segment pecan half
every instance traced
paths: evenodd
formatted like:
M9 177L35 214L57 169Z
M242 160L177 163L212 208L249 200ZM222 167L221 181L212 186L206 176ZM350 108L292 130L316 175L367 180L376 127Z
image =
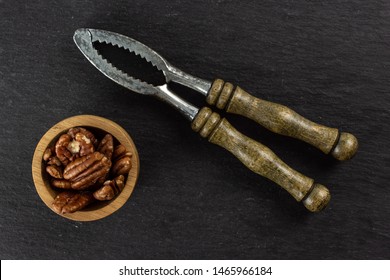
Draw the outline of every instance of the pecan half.
M67 180L63 179L54 179L52 180L51 181L51 185L57 188L64 189L71 189L71 182Z
M43 160L46 161L48 161L52 155L52 150L51 148L47 148L44 152L43 156Z
M90 154L94 152L95 150L94 144L92 140L84 133L82 132L78 132L77 134L76 132L74 139L68 144L67 148L74 156L76 158Z
M91 139L84 133L83 133L80 132L75 135L75 141L79 142L80 144L80 156L82 156L90 154L94 152L95 151L93 139Z
M97 149L100 153L104 154L107 158L111 160L114 149L114 145L113 142L114 142L113 138L111 134L106 134L102 140L101 141Z
M64 166L68 164L69 162L73 160L73 156L72 154L67 148L71 140L72 140L70 135L66 134L62 134L64 135L61 135L57 142L55 146L55 151L56 155L61 162Z
M51 176L54 178L61 179L63 178L62 170L59 166L55 165L48 165L46 168L46 172Z
M110 200L123 190L125 183L124 181L125 179L123 175L121 175L112 180L110 180L106 181L102 187L93 193L93 195L95 199L103 201L104 200Z
M115 161L121 158L122 157L127 156L131 157L132 155L132 153L127 151L125 146L121 144L119 144L119 145L115 147L112 157L112 160Z
M112 174L114 174L114 176L123 175L127 175L131 168L132 167L131 158L130 156L126 156L122 157L114 163L113 167L112 168Z
M95 145L97 144L97 140L94 135L93 133L86 129L81 127L73 127L75 128L70 128L67 133L69 135L74 139L76 138L76 134L79 133L81 133L92 142L93 145Z
M94 153L81 157L68 164L65 168L63 174L64 178L71 181L72 188L80 190L85 189L95 184L100 178L105 176L109 171L111 166L111 162L109 159L99 152L94 152Z
M132 153L127 151L125 146L121 144L119 144L119 145L115 147L112 157L113 165L112 170L112 174L115 176L122 175L126 175L130 170L132 166L131 161Z
M58 194L54 201L52 205L52 209L56 212L60 214L72 213L74 212L82 209L88 205L95 200L92 194L88 192L83 193L79 193L71 191L65 191L59 194Z
M59 167L63 165L62 164L60 160L59 160L57 156L52 156L54 157L50 157L47 163L49 165L55 165Z

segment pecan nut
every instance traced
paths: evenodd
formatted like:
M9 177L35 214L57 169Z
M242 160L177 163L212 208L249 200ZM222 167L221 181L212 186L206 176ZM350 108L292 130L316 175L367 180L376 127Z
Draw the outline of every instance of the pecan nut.
M52 149L50 148L46 148L46 150L44 152L43 156L43 160L46 162L51 158L52 154Z
M57 195L52 205L52 209L56 212L60 214L72 213L74 212L82 209L88 205L95 200L92 194L88 192L83 193L79 193L71 191L64 191Z
M52 158L51 156L47 162L48 165L55 165L59 167L63 165L62 164L60 160L59 160L57 156L53 156Z
M113 138L111 134L106 134L102 140L101 141L97 149L100 153L104 154L107 158L111 160L114 149L114 142Z
M99 152L94 152L94 153L81 157L68 164L65 168L63 174L64 179L70 180L72 189L82 190L87 188L93 185L102 177L106 176L109 171L111 166L111 162L109 159Z
M83 208L92 202L98 200L108 200L112 199L122 191L125 185L125 180L128 173L131 168L131 160L132 154L126 150L125 145L121 145L114 146L115 141L111 134L107 134L99 142L91 132L84 128L80 127L75 127L68 130L66 133L61 135L55 144L44 151L43 157L46 167L46 171L51 177L50 181L53 188L64 190L55 199L52 205L53 210L60 214L71 213Z
M51 181L51 185L57 188L64 189L71 189L71 182L67 180L63 179L54 179L52 180Z
M93 153L95 150L95 142L96 140L91 132L81 128L77 128L81 131L75 133L74 129L72 129L68 130L73 132L71 133L67 133L74 139L68 144L67 148L75 157L76 158L84 156Z
M114 176L123 175L127 175L127 174L130 170L132 166L131 160L132 154L131 152L128 152L125 146L121 144L117 145L119 146L116 146L112 156L113 165L112 169L112 173Z
M63 178L63 174L62 170L59 166L55 165L48 165L46 168L46 172L52 177L54 178L61 179Z
M70 128L67 133L69 135L74 139L76 138L76 134L79 133L83 134L84 136L90 140L93 145L95 145L97 144L97 140L94 135L93 133L86 129L81 127L73 127L75 128Z
M79 156L82 156L90 154L94 152L95 150L94 144L91 139L87 137L84 133L79 132L79 133L76 134L74 140L70 143L75 143L77 148L76 153L79 153Z
M68 150L68 146L72 139L70 135L66 134L62 134L56 143L55 148L55 152L57 157L61 162L65 167L69 162L71 162L73 159L73 154Z
M105 200L109 200L113 199L116 195L122 191L125 185L124 181L125 179L123 175L121 175L112 180L105 181L102 187L94 192L93 195L96 199L101 201Z
M121 144L120 144L116 146L112 156L112 160L114 161L118 160L123 157L126 156L132 157L132 153L127 151L125 146Z
M112 174L114 174L114 176L123 175L127 175L131 168L132 167L131 158L130 156L125 156L123 157L122 157L113 164L112 170Z

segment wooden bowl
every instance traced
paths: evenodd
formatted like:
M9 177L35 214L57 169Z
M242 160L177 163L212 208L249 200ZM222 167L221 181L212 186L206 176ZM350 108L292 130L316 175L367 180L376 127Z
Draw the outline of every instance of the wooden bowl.
M139 173L139 157L134 143L131 138L125 130L117 124L107 119L101 117L90 115L81 115L68 118L58 123L48 130L38 143L33 156L32 167L32 174L34 183L37 191L40 197L47 206L54 211L52 208L52 203L59 192L50 186L49 177L45 169L46 166L43 160L43 154L47 147L52 146L56 143L57 139L70 128L75 127L83 127L91 131L100 140L106 133L110 133L114 138L118 142L125 146L127 150L132 153L132 167L128 174L124 189L113 199L109 201L97 201L93 203L85 208L74 213L58 214L66 218L77 221L91 221L103 218L111 214L123 206L130 196L135 186Z

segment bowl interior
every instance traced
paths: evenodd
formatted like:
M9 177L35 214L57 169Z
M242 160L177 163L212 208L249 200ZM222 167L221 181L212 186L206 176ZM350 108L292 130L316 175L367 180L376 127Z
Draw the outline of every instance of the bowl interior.
M132 153L132 167L128 173L124 189L113 199L109 201L97 201L93 203L85 208L74 213L58 214L71 220L84 221L91 221L100 219L111 214L123 206L130 196L135 186L139 172L139 157L134 143L126 131L117 124L105 118L89 115L81 115L66 119L60 122L47 131L45 135L40 140L35 150L32 166L32 173L35 186L40 197L47 206L52 210L52 203L57 195L61 190L56 190L50 186L50 177L45 170L46 166L43 160L43 154L47 147L53 146L62 134L67 132L69 128L78 126L83 127L91 131L97 139L102 139L106 133L110 133L114 139L114 145L121 143L126 149Z

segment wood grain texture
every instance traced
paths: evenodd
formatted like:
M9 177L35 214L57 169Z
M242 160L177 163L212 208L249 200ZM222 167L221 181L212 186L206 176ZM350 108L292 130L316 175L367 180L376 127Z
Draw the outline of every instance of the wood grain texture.
M273 132L301 140L310 144L327 154L331 153L337 160L346 160L352 158L357 151L358 145L356 137L349 133L339 133L338 129L324 126L313 122L305 118L286 106L264 100L253 96L237 86L236 88L230 83L226 83L220 79L215 79L206 100L210 105L214 105L220 109L225 109L227 113L232 113L244 116L258 123Z
M329 203L330 199L329 189L321 185L315 184L313 179L309 178L293 169L286 164L279 158L267 147L242 134L233 127L225 118L221 118L217 113L211 113L211 109L203 107L194 119L192 125L193 130L200 133L201 136L208 139L212 143L221 146L230 152L236 157L248 168L252 171L273 181L290 193L297 201L303 201L306 208L312 212L319 212Z
M112 214L124 205L131 195L133 191L138 178L140 164L137 150L134 143L131 138L125 130L117 124L107 119L101 117L89 115L80 115L68 118L56 124L43 135L36 148L33 156L32 167L32 175L37 192L44 203L54 212L52 203L59 192L50 186L49 178L45 171L45 164L43 160L43 154L46 148L54 144L58 137L73 127L81 127L88 128L96 137L96 132L110 133L117 141L126 147L127 151L132 153L131 161L132 167L127 175L125 186L121 193L113 199L107 202L101 202L99 201L84 209L73 213L59 214L65 218L77 221L92 221L100 219Z

